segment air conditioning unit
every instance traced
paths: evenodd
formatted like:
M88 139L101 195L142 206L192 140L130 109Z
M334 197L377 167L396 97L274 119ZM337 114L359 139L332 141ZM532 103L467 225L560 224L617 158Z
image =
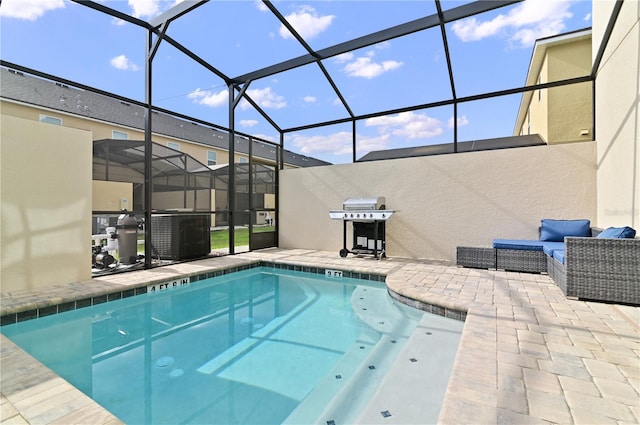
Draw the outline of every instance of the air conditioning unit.
M197 215L155 215L151 217L151 242L154 255L158 255L160 259L183 260L200 258L208 256L211 250L210 245L210 214L199 214Z

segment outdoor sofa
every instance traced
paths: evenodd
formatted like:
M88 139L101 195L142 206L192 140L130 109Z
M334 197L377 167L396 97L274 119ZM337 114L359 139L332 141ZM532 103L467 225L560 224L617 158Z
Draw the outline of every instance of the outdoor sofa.
M542 219L539 240L495 239L492 248L478 248L458 247L458 264L469 267L492 268L513 271L541 273L547 273L563 291L567 297L589 300L593 300L640 305L640 239L635 238L636 231L629 227L609 228L604 230L592 227L589 220L560 220Z

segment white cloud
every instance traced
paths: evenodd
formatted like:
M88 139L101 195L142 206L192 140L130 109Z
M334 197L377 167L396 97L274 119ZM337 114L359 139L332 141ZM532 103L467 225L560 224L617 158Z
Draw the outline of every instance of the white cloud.
M313 96L306 96L303 98L304 102L309 103L315 103L317 99Z
M111 23L116 26L123 26L127 24L127 22L121 19L117 18L113 17L115 18L112 18Z
M217 93L209 90L201 90L198 88L187 95L188 98L199 104L212 107L216 107L226 105L228 105L229 98L229 94L227 90L223 90Z
M258 133L259 134L253 134L254 137L266 140L268 141L277 142L279 141L279 137L277 138L271 135L262 134Z
M268 7L260 0L255 0L254 2L258 10L262 12L266 12L269 11Z
M0 8L0 15L4 17L21 19L25 20L34 21L42 16L48 11L66 7L63 0L2 0L2 4Z
M468 125L469 122L466 116L464 114L463 116L459 116L457 119L457 123L458 127ZM448 121L448 126L449 128L453 128L454 127L453 122L454 124L454 120L452 116Z
M378 127L378 131L382 134L389 134L408 139L421 139L433 137L443 133L444 123L423 113L408 112L404 112L394 115L370 118L365 121L365 125Z
M128 0L128 4L132 9L132 16L139 18L149 18L157 16L160 12L160 0Z
M348 132L339 132L329 135L309 136L297 135L293 135L290 141L297 147L302 154L309 155L315 155L324 153L328 153L339 156L352 154L352 133ZM357 152L359 156L363 155L373 150L380 150L388 148L389 135L385 134L378 137L357 136Z
M349 52L335 56L333 59L335 62L340 63L344 63L348 62L352 60L354 56L353 53Z
M132 10L132 16L142 19L154 17L176 5L181 3L185 0L176 0L172 2L165 0L128 0L128 3Z
M274 109L280 109L288 106L283 96L278 95L272 91L270 87L267 87L263 89L250 89L246 92L249 97L261 107L265 108ZM240 102L240 109L248 109L251 105L244 100Z
M286 19L297 32L305 39L311 39L318 35L329 27L336 15L328 15L320 16L312 6L307 5L305 6L300 6L297 11L285 16ZM280 26L279 33L282 38L293 38L292 34L289 31L284 25Z
M110 65L117 69L122 70L138 71L139 67L135 64L131 62L125 55L120 55L110 59Z
M575 0L526 0L505 14L500 14L490 20L480 21L474 17L455 22L452 27L455 34L464 42L475 41L498 35L505 36L512 43L516 43L523 47L531 47L536 39L559 33L565 28L565 20L573 16L569 10L571 3Z
M246 128L250 128L253 127L258 124L258 121L256 120L240 120L239 123L242 127Z
M374 62L372 58L373 54L369 56L357 58L353 61L344 66L344 71L350 76L357 77L361 77L369 79L376 77L384 73L398 68L404 64L402 62L394 61L390 61Z

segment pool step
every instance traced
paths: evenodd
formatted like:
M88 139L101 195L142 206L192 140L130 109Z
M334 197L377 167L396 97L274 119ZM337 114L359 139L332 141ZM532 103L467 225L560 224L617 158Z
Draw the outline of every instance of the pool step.
M371 331L363 333L359 339L316 387L312 392L308 394L295 411L285 420L284 424L315 423L325 424L331 421L337 424L353 423L361 409L373 395L387 371L411 334L413 327L407 327L406 318L406 309L401 308L387 296L385 288L357 287L352 296L351 301L354 312L362 321L370 326ZM384 291L386 296L367 296L372 292ZM418 316L423 313L416 311L414 315Z
M420 418L420 423L437 423L464 324L460 321L429 314L425 314L424 318L404 346L368 403L362 408L358 416L349 424L365 424L404 425Z

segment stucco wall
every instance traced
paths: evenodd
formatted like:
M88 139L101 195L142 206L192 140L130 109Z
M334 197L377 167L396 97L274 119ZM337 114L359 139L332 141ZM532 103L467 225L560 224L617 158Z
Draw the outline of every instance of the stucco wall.
M553 88L544 91L544 95L548 98L547 109L548 119L547 140L551 143L556 143L592 140L593 123L592 112L592 83L582 83ZM589 39L550 47L548 51L548 80L553 81L588 75L591 70L591 40ZM583 130L587 130L587 134L581 134Z
M598 197L597 208L598 223L603 227L628 225L640 230L640 54L640 1L624 2L596 78L596 122ZM594 31L593 56L595 57L615 2L611 0L593 2L593 25Z
M0 283L3 292L21 289L35 289L62 283L82 281L91 278L91 217L92 189L91 180L92 136L91 132L48 124L36 123L13 117L2 115L0 146L0 199L1 224L0 243Z
M103 181L92 181L92 211L119 211L125 207L128 211L133 209L133 183Z
M528 115L524 122L525 128L528 127L528 132L523 134L540 134L547 143L549 143L549 136L548 131L549 125L548 118L549 98L547 90L536 90L532 94ZM548 70L548 58L545 56L540 72L538 81L541 83L545 83L549 81Z
M309 168L282 171L280 183L280 247L318 249L338 252L342 245L342 222L329 220L328 210L341 208L345 198L363 196L385 196L387 207L399 211L387 222L387 252L389 256L401 257L455 260L456 246L490 246L493 238L536 238L541 218L585 218L596 220L595 142L580 143L467 153Z

